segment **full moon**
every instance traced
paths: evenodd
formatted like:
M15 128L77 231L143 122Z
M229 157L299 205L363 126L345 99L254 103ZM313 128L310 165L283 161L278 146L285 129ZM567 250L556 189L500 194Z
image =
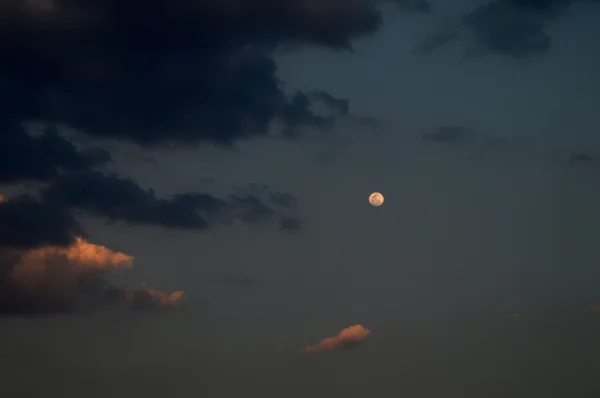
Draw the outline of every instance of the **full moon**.
M384 202L384 197L381 193L377 192L373 192L369 197L369 203L373 206L377 207L381 206Z

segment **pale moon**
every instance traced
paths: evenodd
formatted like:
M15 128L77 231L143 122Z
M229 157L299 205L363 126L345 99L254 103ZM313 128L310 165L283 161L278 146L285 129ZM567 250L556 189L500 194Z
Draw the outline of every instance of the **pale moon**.
M381 193L377 192L373 192L369 197L369 203L373 206L377 207L381 206L384 202L384 197Z

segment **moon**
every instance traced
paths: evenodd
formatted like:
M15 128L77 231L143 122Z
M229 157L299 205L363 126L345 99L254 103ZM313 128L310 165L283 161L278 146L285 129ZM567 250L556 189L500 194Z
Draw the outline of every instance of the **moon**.
M373 192L369 197L369 202L372 206L377 207L381 206L384 202L384 197L381 193L377 192Z

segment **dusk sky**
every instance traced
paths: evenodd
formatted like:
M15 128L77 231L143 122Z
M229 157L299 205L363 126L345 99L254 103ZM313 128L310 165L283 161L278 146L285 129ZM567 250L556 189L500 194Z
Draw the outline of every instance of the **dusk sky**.
M13 398L232 397L581 398L600 398L600 178L600 0L235 0L0 0L0 396ZM367 198L376 190L386 197L382 207L371 206Z

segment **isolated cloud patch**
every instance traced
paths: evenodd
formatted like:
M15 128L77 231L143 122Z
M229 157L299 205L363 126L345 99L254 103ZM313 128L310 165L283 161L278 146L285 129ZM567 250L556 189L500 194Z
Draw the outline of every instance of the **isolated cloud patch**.
M134 258L124 253L113 251L105 247L93 244L81 238L76 238L71 245L64 247L50 245L33 249L0 249L0 315L9 315L76 312L93 310L108 305L115 305L121 303L128 303L132 309L159 309L173 307L181 301L184 292L176 292L170 295L156 290L146 289L124 290L111 285L105 280L105 276L120 269L133 267ZM140 296L146 294L150 297L142 308L138 305Z
M155 289L137 288L125 293L126 298L131 301L131 308L134 310L153 310L157 309L162 310L172 308L178 306L184 298L184 291L176 291L169 294Z
M337 335L332 337L326 338L322 340L317 344L304 347L299 351L302 353L310 353L326 351L333 351L347 349L355 346L361 342L370 335L371 331L359 324L344 329Z

